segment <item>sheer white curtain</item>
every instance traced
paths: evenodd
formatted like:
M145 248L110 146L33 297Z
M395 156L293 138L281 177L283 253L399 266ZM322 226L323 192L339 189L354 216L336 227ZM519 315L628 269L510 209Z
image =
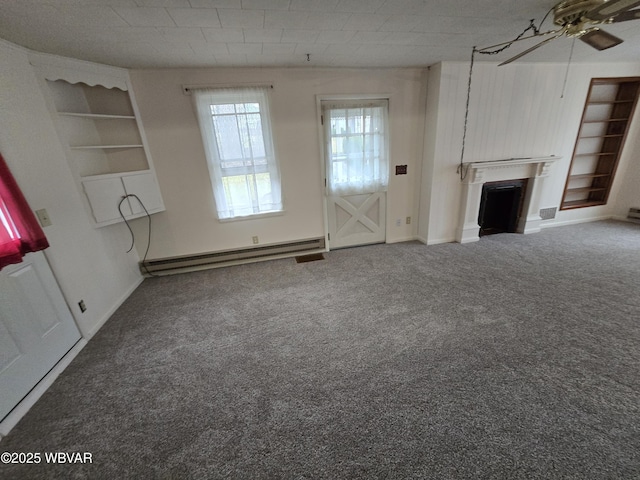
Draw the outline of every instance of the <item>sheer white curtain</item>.
M388 100L367 100L358 102L323 102L322 107L324 119L328 180L327 184L329 195L336 196L387 191L389 170L388 147Z
M198 114L200 127L208 163L216 206L219 218L224 219L277 211L282 211L281 189L278 165L274 152L269 110L268 87L216 88L193 89L192 93Z

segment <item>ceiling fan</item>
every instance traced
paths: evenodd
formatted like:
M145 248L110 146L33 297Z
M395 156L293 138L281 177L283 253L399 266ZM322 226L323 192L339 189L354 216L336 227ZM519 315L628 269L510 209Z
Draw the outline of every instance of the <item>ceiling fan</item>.
M549 37L530 48L507 60L499 65L504 65L512 62L522 57L557 38L564 36L578 38L597 50L604 50L620 44L623 40L601 29L599 25L608 24L640 19L640 9L633 9L640 5L640 0L566 0L557 4L549 13L553 12L553 23L561 28L541 33L535 27L533 35L516 39L511 41L479 49L478 52L485 53L492 49L519 41L537 37L549 36Z

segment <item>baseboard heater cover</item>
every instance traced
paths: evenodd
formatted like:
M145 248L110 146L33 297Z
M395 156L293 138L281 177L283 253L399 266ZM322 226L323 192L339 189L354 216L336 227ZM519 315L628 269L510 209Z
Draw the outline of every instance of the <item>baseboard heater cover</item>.
M148 260L140 263L140 272L147 275L165 275L240 264L258 261L295 256L304 253L315 253L319 251L325 251L325 237L310 239L229 250Z

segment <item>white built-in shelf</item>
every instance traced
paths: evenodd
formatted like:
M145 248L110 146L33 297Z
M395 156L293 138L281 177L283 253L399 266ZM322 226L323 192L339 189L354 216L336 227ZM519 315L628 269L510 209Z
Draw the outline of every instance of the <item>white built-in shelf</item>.
M109 225L123 221L122 215L128 219L137 218L144 215L164 211L164 206L158 184L145 141L142 126L138 120L133 97L128 89L114 88L81 80L75 83L66 81L57 74L48 83L55 110L57 114L59 134L67 146L69 163L76 176L79 190L83 193L96 226ZM128 195L135 195L139 200L130 203ZM144 210L139 203L144 202Z

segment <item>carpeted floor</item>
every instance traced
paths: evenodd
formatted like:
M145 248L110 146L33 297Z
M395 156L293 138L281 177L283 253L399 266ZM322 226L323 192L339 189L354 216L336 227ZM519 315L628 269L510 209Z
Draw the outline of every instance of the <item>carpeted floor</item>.
M30 412L0 444L1 452L91 452L92 464L0 466L0 478L60 478L403 479L495 478L500 479L640 479L640 226L618 222L599 222L545 230L535 235L502 234L483 238L477 244L425 246L418 243L379 245L328 252L322 261L299 263L289 259L146 280L105 325Z

